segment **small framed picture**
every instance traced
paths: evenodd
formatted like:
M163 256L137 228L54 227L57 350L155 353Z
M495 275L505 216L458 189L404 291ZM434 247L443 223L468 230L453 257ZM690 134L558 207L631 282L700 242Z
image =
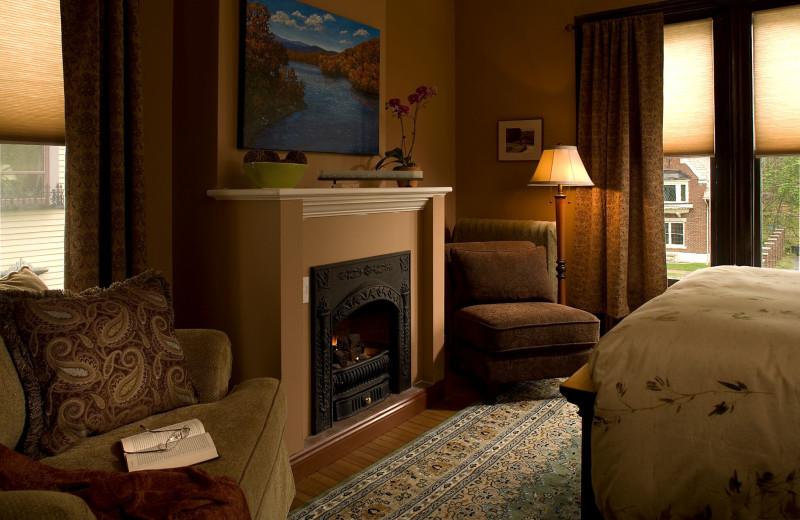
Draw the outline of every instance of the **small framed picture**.
M498 160L504 161L513 160L540 160L542 152L542 135L543 119L537 119L498 121Z

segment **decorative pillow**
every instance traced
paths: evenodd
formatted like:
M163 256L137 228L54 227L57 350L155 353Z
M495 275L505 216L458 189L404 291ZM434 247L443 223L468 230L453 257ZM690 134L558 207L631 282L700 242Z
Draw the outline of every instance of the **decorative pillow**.
M43 291L48 289L47 285L28 267L22 267L19 271L13 272L0 279L0 291L17 290Z
M36 294L21 292L0 294L0 311L5 317L1 332L13 356L26 391L30 421L24 444L25 453L34 458L60 453L84 437L105 432L154 414L196 402L195 392L184 365L184 354L174 334L174 318L168 281L159 273L151 270L123 282L114 283L107 289L92 288L77 295L60 291L47 291ZM27 360L31 367L19 366Z
M455 293L454 302L456 308L478 304L529 301L554 301L546 264L546 248L529 243L529 246L511 249L502 249L482 250L453 248L450 253Z

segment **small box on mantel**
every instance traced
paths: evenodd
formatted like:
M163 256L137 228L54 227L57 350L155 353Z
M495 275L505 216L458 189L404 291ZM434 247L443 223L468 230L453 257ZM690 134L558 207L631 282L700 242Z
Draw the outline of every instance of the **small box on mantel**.
M335 182L343 180L347 180L351 181L358 180L375 180L379 181L386 180L423 180L423 171L419 170L410 171L404 170L320 170L318 173L318 180L329 180Z

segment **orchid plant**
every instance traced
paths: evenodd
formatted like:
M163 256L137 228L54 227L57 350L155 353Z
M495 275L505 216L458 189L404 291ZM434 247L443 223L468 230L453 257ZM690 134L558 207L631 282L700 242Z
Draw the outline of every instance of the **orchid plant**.
M385 110L390 110L393 117L397 117L400 121L402 137L400 146L386 152L384 157L376 164L375 169L379 169L384 166L395 164L394 170L417 166L412 157L416 134L416 126L419 110L427 104L427 100L439 93L437 87L430 87L422 85L407 97L408 105L402 103L400 98L389 99L385 106ZM411 132L410 143L406 149L407 138L405 130L405 123L406 119L411 119Z

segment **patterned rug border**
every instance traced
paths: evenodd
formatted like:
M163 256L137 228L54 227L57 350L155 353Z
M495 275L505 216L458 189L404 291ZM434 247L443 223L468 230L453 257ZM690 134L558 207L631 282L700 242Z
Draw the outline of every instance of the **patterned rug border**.
M458 428L449 433L444 439L458 439L482 421L486 420L505 406L529 402L534 404L528 409L520 404L519 416L502 430L502 434L490 439L472 452L440 478L431 480L431 484L416 493L409 499L415 518L423 518L445 506L450 498L455 497L475 481L479 481L489 469L520 444L522 439L537 431L549 422L558 419L564 407L571 407L558 392L557 387L561 379L527 383L515 387L501 396L496 405L486 405L479 401L473 403L407 444L399 448L302 505L290 511L288 518L297 520L309 518L328 518L334 509L342 511L353 507L388 485L395 483L398 475L404 475L419 462L436 453L441 448L443 432L452 427L454 422L461 422ZM403 505L381 517L389 520L407 512L409 506ZM577 426L577 434L569 434L567 442L571 442L574 456L574 444L579 443L580 433L577 414L573 413ZM526 398L526 393L534 390L547 390L551 394ZM343 498L326 507L331 497L340 494ZM578 461L577 477L579 481L580 465Z

